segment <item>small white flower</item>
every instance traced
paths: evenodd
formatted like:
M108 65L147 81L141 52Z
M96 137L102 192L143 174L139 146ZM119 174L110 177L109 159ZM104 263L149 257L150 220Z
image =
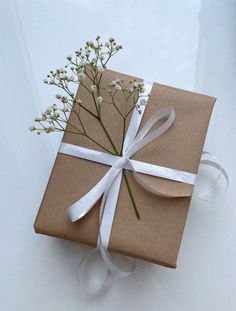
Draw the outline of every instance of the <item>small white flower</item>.
M54 132L55 131L55 127L51 126L50 126L46 128L45 127L45 132L48 133Z
M104 70L105 69L101 66L97 66L97 71L99 72L103 72Z
M80 67L82 67L87 63L83 60L81 60L79 64Z
M120 85L118 84L116 84L115 89L117 90L121 90L122 89Z
M48 115L50 115L52 111L52 110L53 109L49 108L44 112Z
M145 92L144 83L140 83L140 93L144 93Z
M117 45L115 48L117 51L121 49L122 49L122 45Z
M111 81L110 85L112 86L116 86L116 84L117 84L115 80Z
M146 106L147 102L143 97L140 101L140 105L142 106Z
M86 77L86 75L82 72L78 74L78 77L82 80L84 80Z
M99 58L102 62L105 58L103 55L100 55Z
M66 96L62 96L61 99L62 104L63 103L67 103L68 102L68 98Z
M38 122L43 121L41 120L43 119L38 117L33 120L36 122Z
M99 98L98 96L96 100L97 104L100 104L98 105L102 104L103 100L103 99L100 95Z
M92 84L94 85L91 85L91 88L92 92L95 92L97 88L96 85Z
M29 129L31 132L36 130L36 127L33 125L29 127Z
M91 53L88 49L85 53L86 56L89 57Z
M65 74L61 75L60 79L63 80L67 80L68 78L69 77Z

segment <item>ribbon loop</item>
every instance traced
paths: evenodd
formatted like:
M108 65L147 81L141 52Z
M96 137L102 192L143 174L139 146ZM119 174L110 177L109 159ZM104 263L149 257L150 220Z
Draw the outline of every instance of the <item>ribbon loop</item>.
M167 131L173 123L175 119L175 115L174 111L172 107L166 107L153 115L140 131L127 151L127 155L129 155L129 157L133 155L139 150L152 141ZM147 135L146 135L155 124L159 121L163 119L163 118L167 118L163 125L162 125L151 133Z
M193 197L203 201L213 201L217 200L223 195L226 193L229 187L230 182L229 181L229 177L227 173L223 167L221 166L219 161L216 156L211 153L207 151L204 151L203 150L199 168L201 168L201 166L205 166L213 168L219 173L214 177L212 182L211 182L207 185L204 184L204 190L202 191L198 191L198 185L199 181L197 178L197 181L196 186L194 190ZM222 180L222 176L224 179L224 187L222 192L217 190L217 188ZM212 198L212 194L214 195Z

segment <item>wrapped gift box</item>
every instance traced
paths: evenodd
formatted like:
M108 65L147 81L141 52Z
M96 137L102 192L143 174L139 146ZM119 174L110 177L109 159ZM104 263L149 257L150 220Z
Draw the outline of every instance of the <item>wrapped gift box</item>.
M135 215L127 189L123 179L120 190L108 250L159 264L168 267L175 268L186 219L190 203L193 186L165 179L143 175L146 181L160 191L170 195L182 193L188 197L170 199L155 195L142 188L132 177L132 173L128 171L128 176L140 214L140 221ZM199 164L210 118L214 104L215 98L156 83L154 83L142 121L141 126L157 111L166 106L172 106L176 114L175 122L167 132L139 151L132 158L138 160L175 169L197 174ZM97 202L95 207L83 218L73 224L69 219L67 211L70 206L88 192L105 174L110 167L103 164L92 162L64 154L58 153L34 226L35 232L74 241L96 247L99 227L99 209L101 201ZM103 120L119 150L122 142L122 121L113 105L103 104L102 109ZM83 110L81 113L88 132L92 135L96 134L97 140L112 151L110 143L96 120ZM84 137L66 132L63 137L63 142L98 150L102 150L95 144ZM112 71L106 70L103 75L103 87L107 86L109 82L118 78L127 81L135 79L133 77ZM84 88L80 86L76 95L92 110L94 109L92 98ZM70 122L76 126L77 119L71 113ZM106 99L107 94L103 89L101 96ZM122 106L122 95L120 98L119 102Z

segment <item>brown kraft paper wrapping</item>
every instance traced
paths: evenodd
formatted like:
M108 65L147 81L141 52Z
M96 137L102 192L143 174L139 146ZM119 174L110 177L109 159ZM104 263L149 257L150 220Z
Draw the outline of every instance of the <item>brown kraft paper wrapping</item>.
M169 267L175 268L186 219L191 199L192 186L160 178L142 175L145 180L162 192L173 194L183 193L189 195L189 197L171 199L158 196L147 191L134 181L132 173L128 172L129 181L142 219L137 220L124 180L122 181L109 243L109 250ZM154 83L141 124L140 129L155 112L166 106L172 106L176 114L175 122L169 130L134 155L133 159L197 174L200 159L210 118L216 98L174 88L160 84ZM36 232L65 239L76 241L87 245L96 246L98 234L100 200L86 216L74 223L70 222L67 213L67 209L89 191L105 174L109 168L105 165L58 153L34 226ZM119 150L122 142L122 119L113 106L104 103L101 109L104 123ZM97 120L81 109L81 117L85 122L87 132L112 152L112 147ZM83 136L69 133L64 133L63 142L103 151L98 146ZM107 86L109 82L118 78L127 81L135 79L133 77L112 71L106 70L103 75L103 87ZM77 95L87 107L94 111L92 96L80 85ZM76 116L71 114L69 121L76 125L77 121ZM122 106L122 95L118 95L120 104ZM101 95L106 99L107 94L103 91Z

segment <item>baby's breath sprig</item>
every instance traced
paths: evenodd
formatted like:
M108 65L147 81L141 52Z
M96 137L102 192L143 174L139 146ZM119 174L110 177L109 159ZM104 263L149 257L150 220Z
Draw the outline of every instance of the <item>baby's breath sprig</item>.
M107 152L117 155L122 155L122 150L125 137L127 118L134 109L141 113L140 105L145 105L147 101L143 97L144 87L144 83L134 80L126 83L122 80L117 79L110 82L104 90L107 90L109 101L105 101L101 94L101 85L103 73L106 69L109 61L123 47L113 38L109 38L109 40L103 44L100 40L100 36L97 36L95 41L87 41L84 47L75 51L74 55L67 56L67 62L64 67L55 70L51 70L44 81L45 84L55 86L64 92L61 94L56 94L56 98L57 102L49 107L36 118L34 124L30 127L30 131L38 133L36 134L58 132L68 132L84 136ZM123 137L121 150L118 150L102 118L102 107L107 104L112 104L123 119ZM86 126L81 116L81 110L84 110L97 120L108 139L111 145L112 151L98 142L96 138L88 134L86 130ZM95 108L95 112L91 110L87 104L80 99L76 97L72 90L74 85L80 85L90 94ZM123 173L129 194L137 217L139 218L137 207L131 190L126 172L123 169ZM77 126L70 123L69 114L74 114L79 121ZM122 107L116 102L116 95L119 93L123 95L123 102Z

